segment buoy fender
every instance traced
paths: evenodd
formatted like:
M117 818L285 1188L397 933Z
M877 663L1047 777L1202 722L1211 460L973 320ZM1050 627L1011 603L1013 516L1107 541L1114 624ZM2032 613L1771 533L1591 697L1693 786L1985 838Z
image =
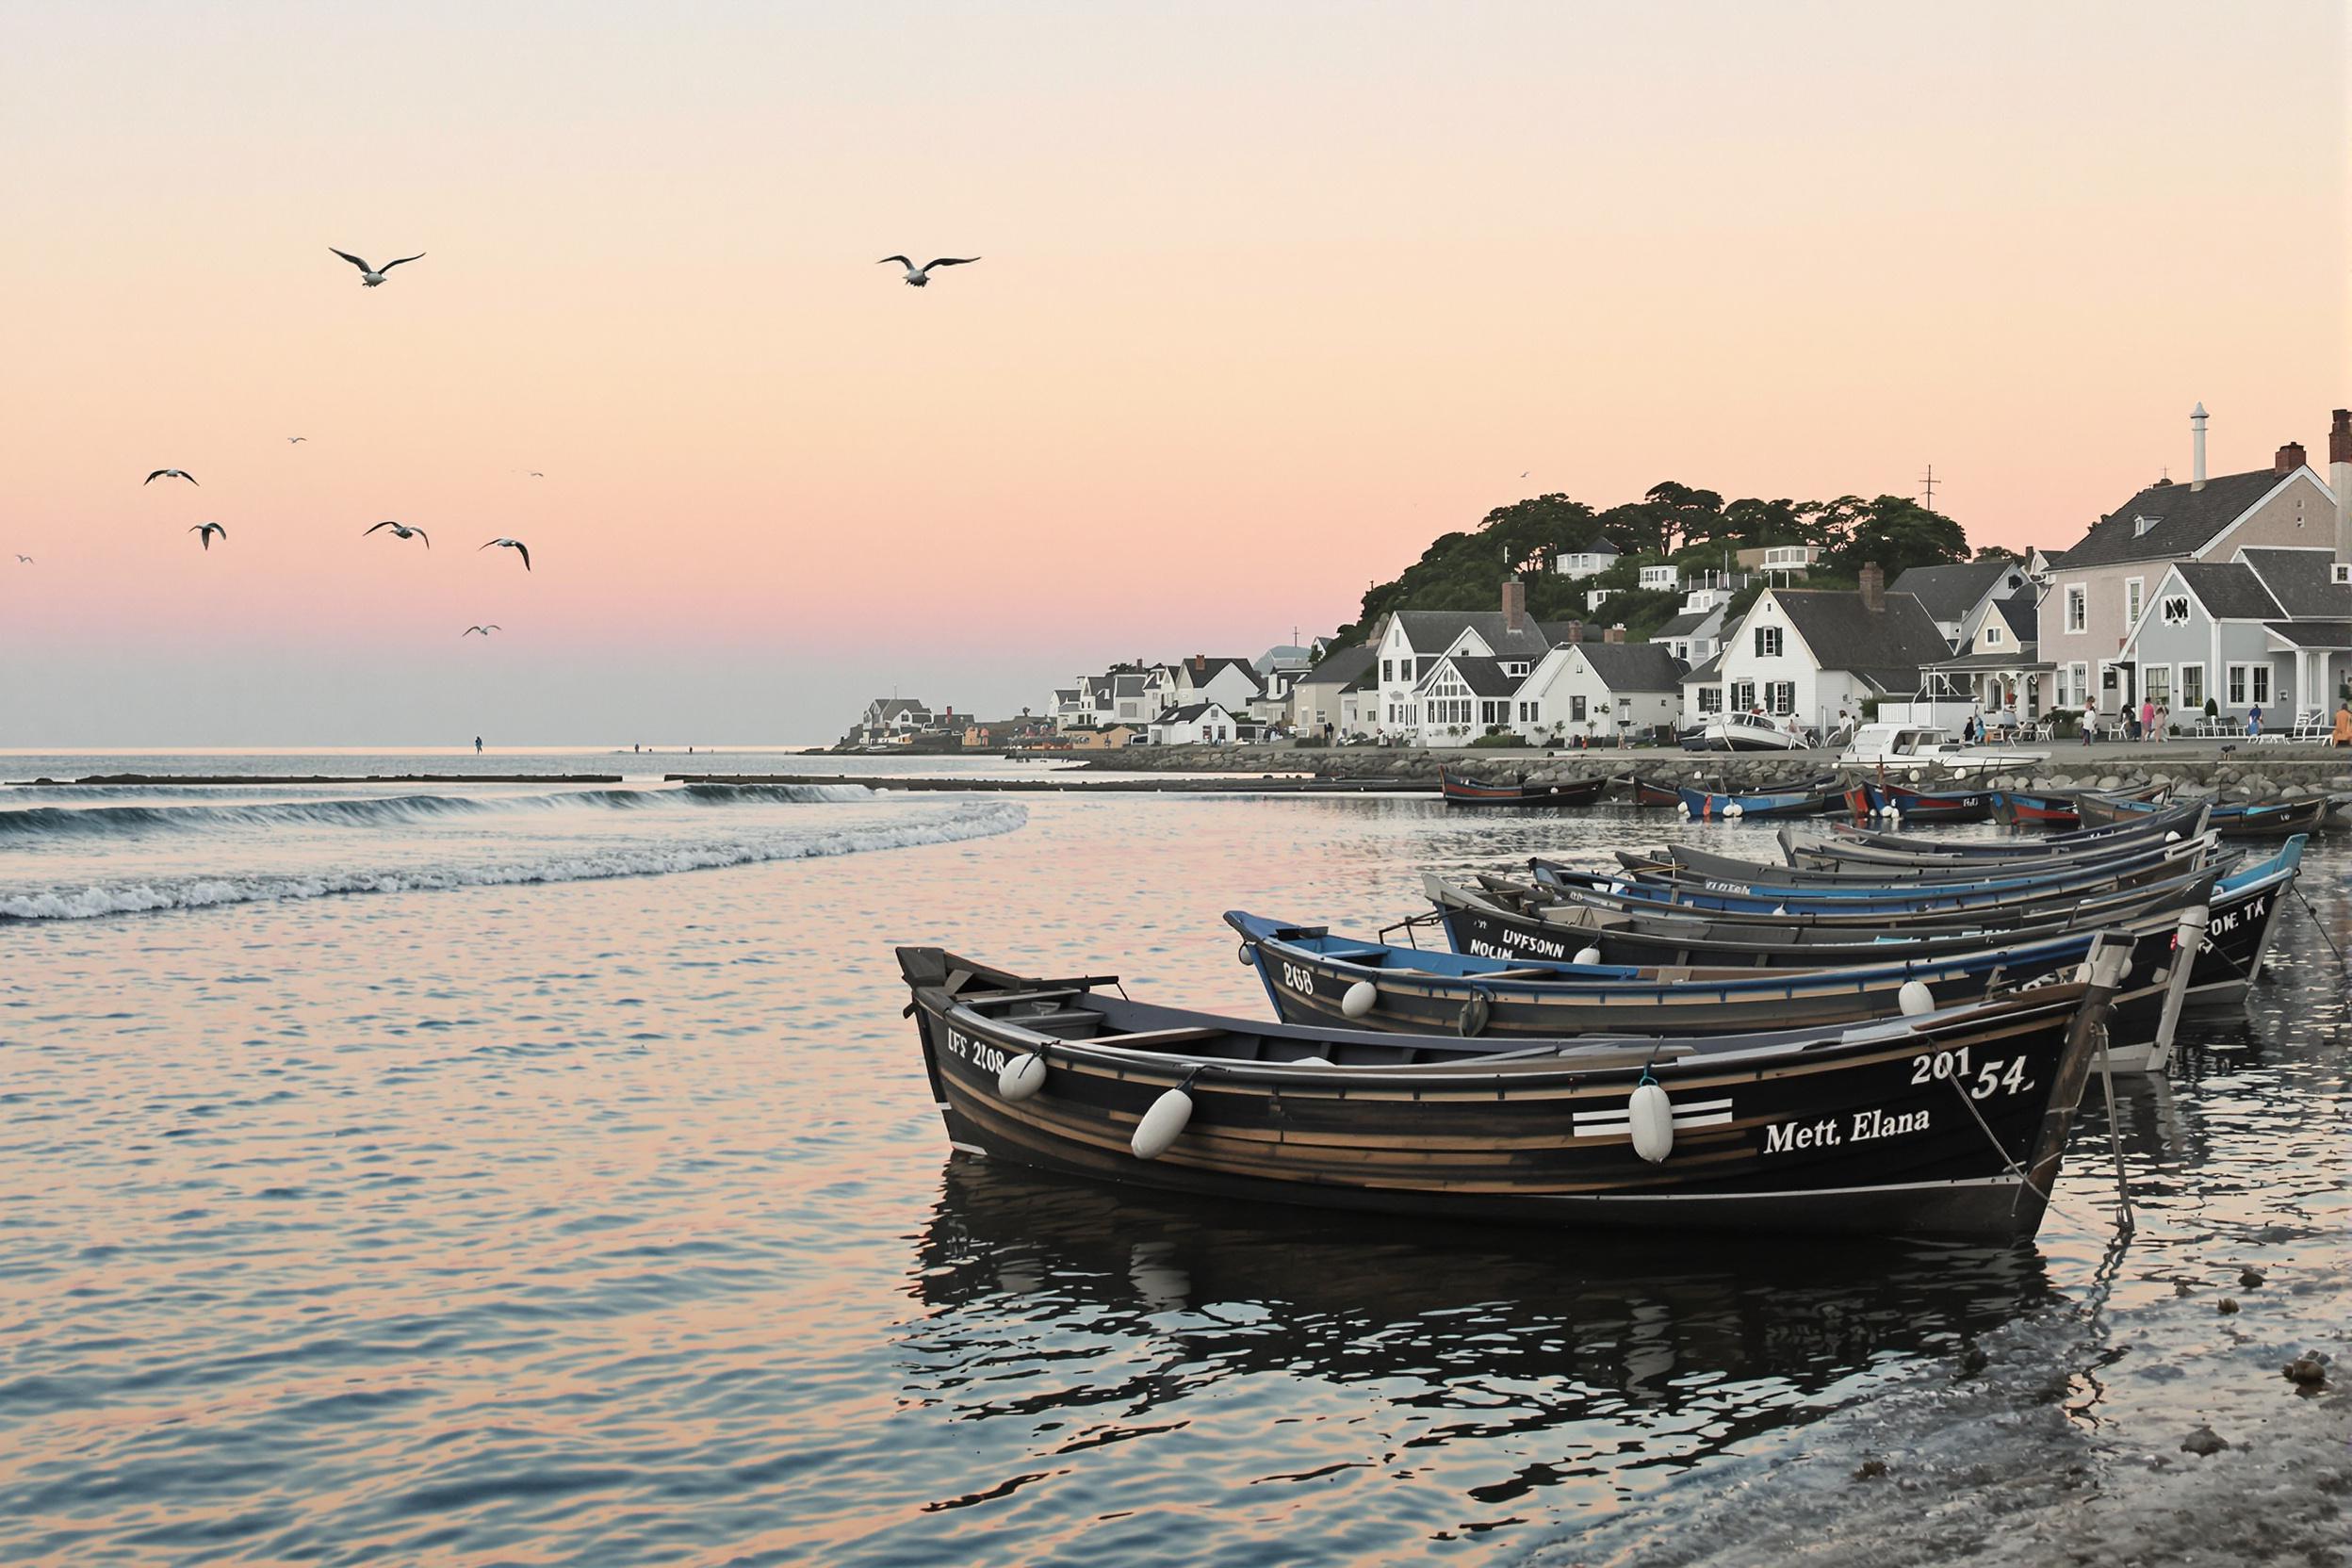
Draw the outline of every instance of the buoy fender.
M999 1072L997 1082L1000 1098L1009 1102L1020 1102L1032 1097L1042 1088L1048 1076L1047 1066L1043 1057L1033 1052L1011 1058Z
M1169 1089L1158 1097L1139 1119L1131 1139L1131 1151L1140 1159L1154 1159L1165 1153L1185 1128L1193 1109L1193 1100L1184 1089Z
M1368 980L1357 980L1348 986L1341 997L1340 1007L1343 1015L1350 1019L1360 1019L1369 1013L1377 1002L1378 994L1377 988Z
M1643 1082L1633 1090L1628 1105L1628 1119L1633 1147L1638 1156L1650 1163L1660 1163L1669 1155L1674 1140L1672 1103L1663 1088L1654 1082Z

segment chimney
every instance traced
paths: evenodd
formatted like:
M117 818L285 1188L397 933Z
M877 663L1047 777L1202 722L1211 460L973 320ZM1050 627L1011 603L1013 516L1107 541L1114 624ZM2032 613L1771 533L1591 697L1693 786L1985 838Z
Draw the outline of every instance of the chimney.
M1858 572L1859 592L1865 609L1874 614L1885 610L1885 581L1883 570L1874 561L1864 564Z
M2339 409L2333 411L2328 441L2329 484L2336 500L2335 553L2338 564L2352 564L2352 410Z
M2305 465L2307 455L2304 448L2297 442L2290 442L2278 449L2274 461L2274 473L2282 476L2290 474Z
M1567 631L1567 639L1570 644L1580 644L1583 640L1583 626L1580 620L1573 620L1568 623Z
M2209 416L2200 400L2194 408L2191 418L2193 433L2193 465L2192 490L2201 490L2207 479L2206 449L2206 429Z
M1507 631L1515 633L1524 629L1527 624L1526 610L1526 587L1523 581L1515 576L1505 580L1502 585L1500 605Z
M1622 644L1625 641L1626 628L1620 623L1606 629L1603 640L1608 644Z

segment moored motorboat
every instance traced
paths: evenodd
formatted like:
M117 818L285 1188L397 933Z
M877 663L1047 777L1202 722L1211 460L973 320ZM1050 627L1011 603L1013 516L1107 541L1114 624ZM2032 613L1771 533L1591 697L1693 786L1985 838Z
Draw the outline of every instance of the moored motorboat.
M1884 817L1917 824L1965 824L1990 820L1995 792L1986 791L1928 791L1896 783L1863 780L1848 792L1849 802L1857 817Z
M1845 808L1843 793L1834 789L1807 788L1787 791L1727 793L1684 786L1677 791L1679 812L1694 820L1726 822L1811 816Z
M1695 1037L1634 1036L1509 1046L1391 1033L1250 1022L1128 1001L1105 975L1047 980L1005 972L932 947L898 949L935 1099L955 1146L1062 1172L1215 1197L1553 1225L2030 1235L2038 1226L2131 951L2130 938L2099 938L2082 975L1974 1004L1863 1025Z

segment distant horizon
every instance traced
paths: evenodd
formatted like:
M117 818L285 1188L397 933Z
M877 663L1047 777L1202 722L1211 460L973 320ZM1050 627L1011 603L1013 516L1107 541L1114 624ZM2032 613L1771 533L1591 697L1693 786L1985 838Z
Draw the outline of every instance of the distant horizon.
M6 270L20 316L0 377L12 439L0 494L0 742L283 744L289 736L794 731L840 735L877 692L1006 715L1114 659L1256 652L1354 621L1363 591L1501 504L1551 492L1607 508L1666 480L1758 498L1917 494L1932 463L1938 508L1980 544L2061 548L2160 472L2188 473L2190 407L2209 408L2213 473L2260 468L2289 439L2320 451L2328 409L2352 402L2352 118L2343 4L2297 0L2233 11L2170 0L2087 10L1998 0L1967 10L1700 0L1671 8L1204 3L1174 11L907 0L882 10L712 6L664 17L588 0L560 28L500 8L344 11L257 2L237 10L46 7L11 19ZM979 256L910 289L882 256ZM416 259L368 287L337 252Z

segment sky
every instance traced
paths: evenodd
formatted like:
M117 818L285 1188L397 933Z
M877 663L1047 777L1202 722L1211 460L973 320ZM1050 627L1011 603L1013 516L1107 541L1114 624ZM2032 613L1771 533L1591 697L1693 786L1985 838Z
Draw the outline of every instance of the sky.
M1915 493L1925 467L1974 542L2062 547L2146 482L2187 472L2189 407L2209 407L2213 472L2260 467L2290 438L2323 455L2328 410L2350 402L2346 7L2332 3L1899 6L1877 4L688 4L125 5L0 7L0 748L434 743L790 743L830 740L888 692L997 716L1113 658L1253 654L1353 619L1362 591L1497 504L1555 490L1603 507L1671 478L1735 497ZM876 256L979 255L914 291ZM427 252L372 290L329 247L377 259ZM431 547L361 531L388 517L426 529Z

